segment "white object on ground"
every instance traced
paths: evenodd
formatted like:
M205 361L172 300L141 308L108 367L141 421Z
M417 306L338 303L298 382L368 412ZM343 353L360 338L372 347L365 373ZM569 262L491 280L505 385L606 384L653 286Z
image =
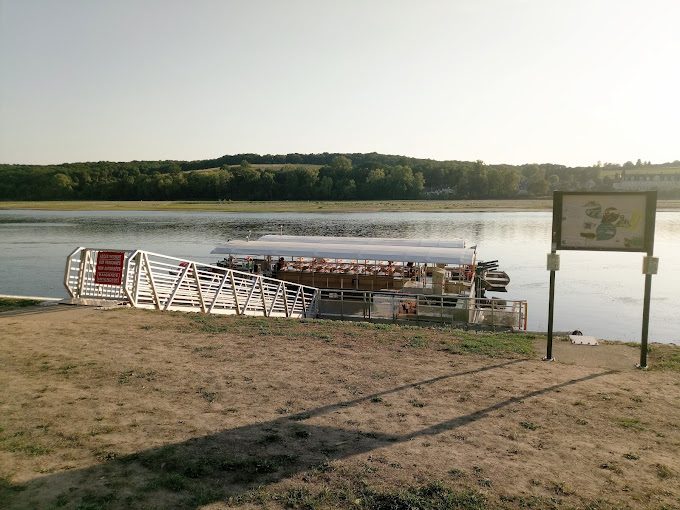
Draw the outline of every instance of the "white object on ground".
M589 345L598 345L598 342L596 338L592 336L578 335L569 335L572 344Z

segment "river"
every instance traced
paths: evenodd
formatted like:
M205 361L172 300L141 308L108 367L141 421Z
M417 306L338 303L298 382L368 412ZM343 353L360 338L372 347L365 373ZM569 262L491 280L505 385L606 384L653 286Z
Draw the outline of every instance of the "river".
M62 285L65 257L78 246L121 249L141 249L204 262L214 262L217 258L209 253L215 246L229 239L246 237L250 231L252 239L266 233L317 235L444 238L463 237L478 245L478 259L499 261L500 265L512 278L507 294L497 294L507 299L527 299L530 330L547 329L548 273L545 268L546 254L550 248L551 212L361 213L246 213L111 211L0 211L0 293L65 297L66 292ZM561 267L556 280L555 330L562 331L577 329L600 338L640 341L644 278L641 272L643 253L586 252L571 251L561 253ZM660 257L659 274L653 278L650 329L650 341L680 343L680 320L675 294L680 282L680 212L658 212L657 216L655 254Z

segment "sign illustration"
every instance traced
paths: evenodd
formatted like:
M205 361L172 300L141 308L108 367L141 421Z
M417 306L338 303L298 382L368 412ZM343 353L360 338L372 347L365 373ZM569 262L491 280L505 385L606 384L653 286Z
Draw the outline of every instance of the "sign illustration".
M552 238L557 250L596 250L619 251L647 251L648 197L646 193L561 193L559 203L555 205L558 216Z

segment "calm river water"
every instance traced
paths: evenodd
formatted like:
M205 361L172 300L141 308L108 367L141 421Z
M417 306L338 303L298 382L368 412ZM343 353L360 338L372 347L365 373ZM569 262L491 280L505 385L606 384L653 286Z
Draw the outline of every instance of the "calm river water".
M498 261L511 277L508 293L498 295L510 299L527 299L530 329L544 331L547 327L548 273L545 268L546 255L550 247L551 212L365 213L277 213L108 212L0 211L0 294L16 294L66 297L62 282L65 258L77 246L124 249L141 249L204 262L213 262L218 258L209 254L212 248L228 239L243 238L252 230L251 239L266 233L278 233L281 224L285 234L444 238L463 237L478 244L478 259ZM597 337L640 341L644 278L641 273L642 253L562 252L556 287L555 330L560 331L577 329ZM675 294L680 286L680 212L657 212L655 254L660 257L659 274L653 278L650 332L650 340L680 343L680 314Z

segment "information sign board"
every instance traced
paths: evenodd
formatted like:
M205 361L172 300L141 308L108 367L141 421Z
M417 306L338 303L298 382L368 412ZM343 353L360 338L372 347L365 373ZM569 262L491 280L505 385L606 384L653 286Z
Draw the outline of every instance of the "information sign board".
M553 250L586 250L611 251L649 252L653 239L656 205L656 192L594 192L590 193L576 192L555 192L553 218Z
M555 274L559 267L558 250L581 250L647 252L642 269L645 276L640 359L639 368L647 368L649 312L651 297L651 276L657 272L658 260L653 255L657 191L637 192L565 192L555 191L553 197L552 243L551 252L548 256L548 267L550 274L548 316L547 349L546 360L553 360L552 353L555 284Z
M120 285L122 281L125 253L124 251L100 251L97 256L94 281L95 284Z

